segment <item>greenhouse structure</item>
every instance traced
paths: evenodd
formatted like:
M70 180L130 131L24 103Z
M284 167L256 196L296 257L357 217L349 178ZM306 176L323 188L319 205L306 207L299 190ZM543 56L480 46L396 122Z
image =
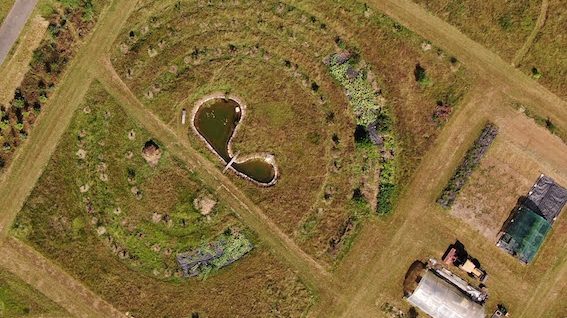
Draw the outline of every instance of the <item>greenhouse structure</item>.
M567 201L567 190L554 182L549 176L541 175L536 183L532 188L528 195L514 211L511 217L507 220L502 229L498 239L497 246L514 256L524 263L528 263L532 261L543 243L553 224Z

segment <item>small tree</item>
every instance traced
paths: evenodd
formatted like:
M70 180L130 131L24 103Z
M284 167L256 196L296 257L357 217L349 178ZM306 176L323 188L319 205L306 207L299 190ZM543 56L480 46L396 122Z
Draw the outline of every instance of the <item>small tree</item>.
M533 66L531 70L532 76L532 78L537 79L541 78L542 74L539 70L538 68L534 67Z
M429 84L429 80L426 73L426 71L418 62L415 67L414 74L415 80L423 86Z

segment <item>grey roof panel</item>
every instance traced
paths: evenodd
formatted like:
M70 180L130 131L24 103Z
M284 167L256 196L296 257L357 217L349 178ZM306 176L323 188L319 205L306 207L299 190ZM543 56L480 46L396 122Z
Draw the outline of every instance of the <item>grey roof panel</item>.
M536 182L528 195L526 202L523 203L528 207L541 215L551 223L553 223L554 219L560 212L567 202L567 190L559 185L550 177L543 175Z

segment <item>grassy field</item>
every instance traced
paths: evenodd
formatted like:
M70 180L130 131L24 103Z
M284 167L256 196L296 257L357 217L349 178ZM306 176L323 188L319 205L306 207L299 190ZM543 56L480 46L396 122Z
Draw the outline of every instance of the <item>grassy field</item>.
M0 4L0 24L3 23L3 22L10 10L15 0L5 0L7 1L2 1Z
M275 307L287 315L296 316L307 311L313 299L310 293L291 272L278 262L259 244L253 252L229 267L211 273L205 281L182 278L175 259L177 253L188 251L212 240L229 228L242 230L248 238L256 242L255 236L238 222L228 207L218 202L206 217L195 208L194 199L205 194L214 200L214 191L200 183L198 176L188 170L164 148L157 166L151 167L142 156L143 144L151 138L138 124L132 121L98 84L94 84L35 189L14 224L13 233L59 263L73 275L83 281L96 292L122 310L143 316L181 316L193 311L212 316L227 314L230 308L241 315L268 315ZM205 291L213 286L230 286L215 298ZM230 297L234 301L219 307L217 297ZM256 277L250 281L243 278L249 275Z
M8 170L2 201L7 207L1 225L9 224L46 164L45 172L26 202L11 231L121 311L144 317L227 316L295 317L309 315L327 317L384 316L387 304L408 311L409 305L401 299L403 275L412 261L440 255L458 237L490 273L488 311L502 301L519 317L562 316L566 310L561 302L565 284L565 217L559 219L535 262L527 267L496 248L483 229L491 231L536 168L565 181L566 149L560 140L505 102L501 91L522 89L523 82L498 83L507 68L492 81L476 83L474 94L467 93L472 78L459 61L363 3L348 1L304 1L288 4L268 1L232 2L221 1L141 2L112 49L112 63L129 87L119 80L103 52L121 19L114 5L87 52L83 51L64 87L54 92L53 106L43 117L67 123L93 76L105 86L94 83L51 159L57 138L67 125L54 120L39 121L40 134L31 134L19 157ZM217 160L179 119L182 108L190 109L196 99L219 90L241 97L250 108L233 145L244 152L271 151L285 173L274 188L259 188L235 176L226 177L214 170ZM241 230L256 248L233 264L213 271L205 280L180 278L173 255L216 240L228 228ZM502 132L461 195L461 212L442 210L435 200L486 120L494 121ZM386 145L379 149L354 137L361 104L382 109L378 129ZM385 204L376 189L384 174L399 181L400 200L379 217L367 217ZM152 132L163 153L153 168L141 156L143 145L152 137L142 126ZM48 264L39 269L24 260L20 269L14 262L4 262L20 273L57 273ZM504 198L499 204L485 203L481 214L470 208L476 197L491 198L495 190ZM200 214L194 200L206 196L218 201L209 216ZM328 56L350 54L348 65L329 63ZM97 300L78 292L78 298L97 311ZM483 59L461 54L477 71ZM79 283L58 284L69 295ZM452 43L461 41L449 32L442 36ZM317 259L318 264L293 243L292 239ZM46 291L43 279L33 285ZM196 155L191 144L211 161ZM135 4L119 1L120 8ZM470 183L484 188L470 190ZM104 90L120 101L120 107ZM391 171L385 163L396 162Z
M542 0L495 1L469 0L465 1L451 0L442 1L428 0L416 0L415 2L420 4L428 10L458 28L469 37L494 51L507 61L512 61L516 53L522 46L536 24Z
M563 32L567 26L565 18L567 8L561 0L552 0L492 1L479 1L475 0L461 1L450 0L446 1L417 0L415 1L434 14L455 26L469 37L497 53L505 60L512 62L524 72L562 98L567 98L564 78L567 76L567 65L564 56L564 49L567 44L567 39Z
M174 126L215 162L215 159L188 127L180 127L181 108L191 110L196 99L213 92L229 92L242 98L248 107L247 115L233 143L234 149L243 153L266 151L273 153L281 170L281 178L273 188L259 188L235 176L234 181L288 233L292 235L311 253L331 262L341 253L329 243L332 239L342 247L356 231L350 230L376 207L376 190L377 186L375 150L357 147L353 138L356 122L343 89L323 61L334 53L348 51L356 54L363 77L376 92L378 101L385 100L386 107L394 116L394 133L400 140L395 156L400 163L395 176L405 181L446 119L434 116L440 106L456 107L467 88L469 76L458 62L382 15L375 13L368 15L361 4L346 2L319 3L303 1L293 5L270 1L230 3L215 2L205 5L185 0L178 4L146 1L140 5L116 43L112 59L114 67L141 101L160 118ZM424 68L427 80L417 83L414 74L417 64ZM357 191L364 192L364 203L359 205L352 198ZM370 39L358 43L355 38Z
M567 7L563 1L557 0L550 0L548 10L547 18L543 26L537 36L531 48L521 62L520 68L526 73L537 79L540 83L548 88L563 99L567 99L567 85L564 81L567 76L567 62L565 58L565 48L567 45L567 37L564 31L567 27L567 21L565 17L567 13Z
M58 314L64 316L64 311L58 306L23 282L19 279L8 272L4 270L0 270L0 317L10 318L11 317L20 317L37 316L49 314Z

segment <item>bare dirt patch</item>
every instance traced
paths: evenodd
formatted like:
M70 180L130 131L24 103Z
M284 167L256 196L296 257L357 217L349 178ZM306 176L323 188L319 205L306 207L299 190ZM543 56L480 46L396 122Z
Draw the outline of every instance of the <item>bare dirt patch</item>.
M462 219L485 236L489 240L494 241L502 225L516 204L521 195L525 195L540 174L544 169L535 161L522 155L521 151L507 143L502 139L497 138L493 146L488 152L487 156L482 160L480 165L471 176L457 200L450 213Z
M142 150L142 156L150 166L154 167L157 166L162 155L162 152L160 148L157 143L156 143L152 140L148 140L145 144Z
M210 194L206 193L202 194L193 201L194 206L201 214L205 216L209 215L214 208L216 206L217 202Z

